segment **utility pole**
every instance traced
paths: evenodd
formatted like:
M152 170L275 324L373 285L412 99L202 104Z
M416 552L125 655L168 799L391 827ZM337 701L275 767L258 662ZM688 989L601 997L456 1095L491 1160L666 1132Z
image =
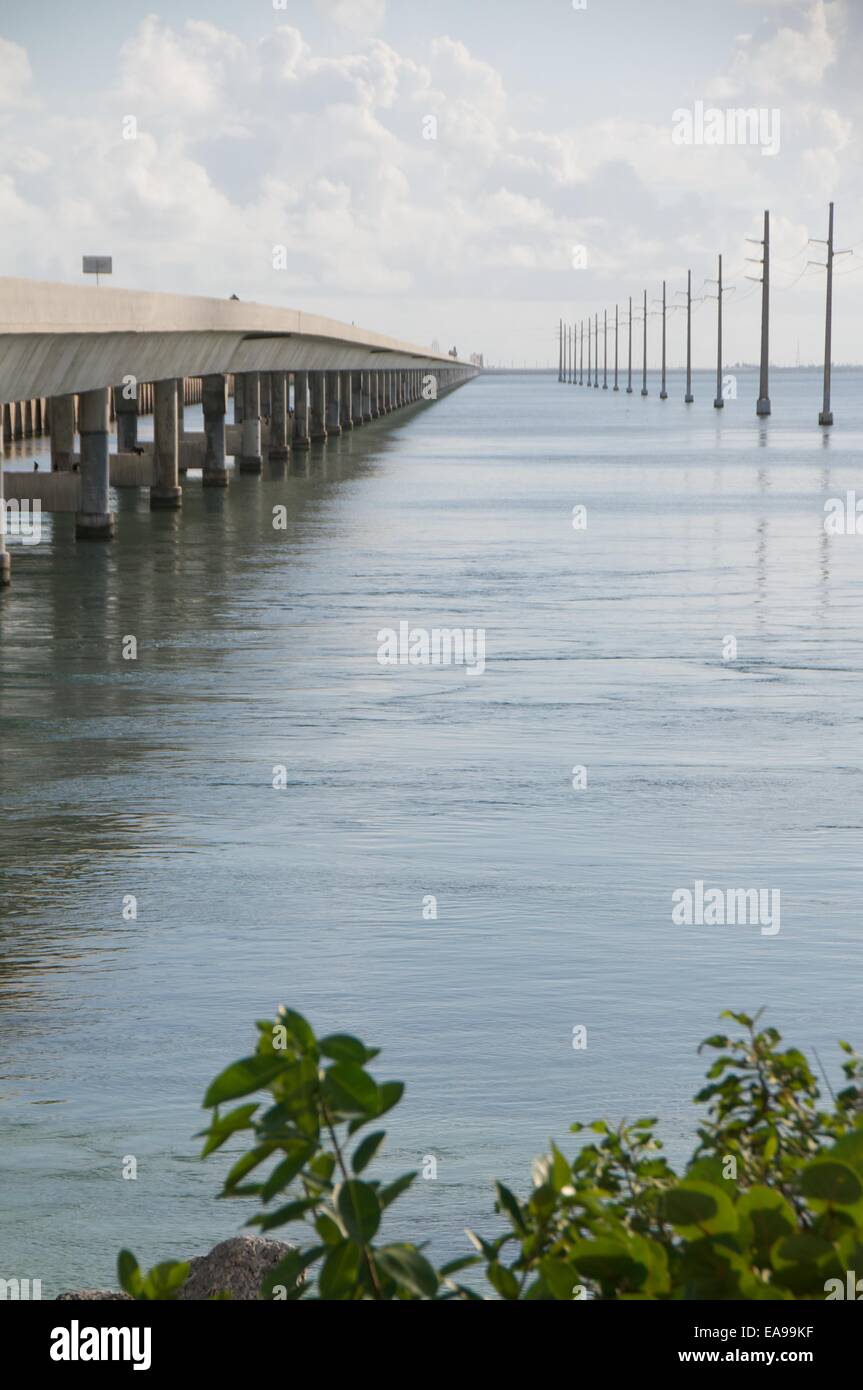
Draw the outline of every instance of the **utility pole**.
M572 384L577 384L577 341L578 331L577 324L573 321L572 328L572 370L570 380Z
M819 416L819 424L823 426L833 426L833 417L831 407L832 334L832 295L833 273L833 238L834 206L832 201L829 206L829 214L826 269L827 273L825 332L824 367L823 397L822 410Z
M749 238L745 240L761 245L763 249L762 259L746 257L748 262L762 264L762 276L747 276L746 278L762 283L761 329L760 372L759 395L756 408L757 417L765 417L771 415L771 403L769 397L769 274L770 265L769 243L769 211L765 210L763 240Z
M647 382L647 292L645 288L644 294L643 307L643 367L641 396L644 397L648 395Z
M824 367L823 405L817 422L823 426L833 426L833 417L831 406L832 331L832 305L833 263L835 256L849 254L849 251L834 251L833 235L834 223L834 205L831 201L829 208L828 237L826 244L810 237L810 240L826 245L827 253L826 267L827 273ZM826 263L816 262L808 262L808 264L820 265L823 269Z
M563 380L563 322L561 318L559 321L559 371L558 380L561 384Z
M666 390L666 283L663 278L663 382L659 396L659 400L668 400L668 394Z
M733 287L723 289L722 278L722 256L721 253L718 257L718 281L708 281L708 283L717 283L718 323L717 348L717 366L716 395L714 401L714 407L718 409L724 408L724 400L722 394L722 312L723 294L729 292Z
M595 341L594 364L594 388L599 389L598 366L598 311L595 314Z
M588 371L587 384L589 388L591 385L591 374L592 370L591 363L591 350L592 336L590 319L588 315L587 325L588 329Z
M722 295L723 291L722 282L722 257L721 252L718 257L718 292L717 296L718 310L717 366L716 396L714 402L714 408L724 408L724 401L722 397Z
M632 394L633 390L632 383L632 298L630 295L629 300L628 333L628 382L626 390L626 394Z
M691 268L687 273L687 345L686 368L686 382L685 403L693 403L694 399L691 387Z
M604 310L603 359L603 390L608 390L607 375L607 310Z
M580 341L579 352L579 385L583 385L584 379L583 375L584 355L583 351L584 345L584 320L582 319L580 323L580 333L579 337Z
M618 346L619 324L619 306L615 305L615 338L614 361L614 381L613 392L619 392L618 377Z

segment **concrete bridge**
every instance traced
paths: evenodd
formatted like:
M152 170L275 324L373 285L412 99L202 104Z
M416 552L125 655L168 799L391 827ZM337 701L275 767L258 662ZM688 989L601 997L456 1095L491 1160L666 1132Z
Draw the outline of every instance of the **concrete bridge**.
M261 473L264 453L273 461L415 403L434 400L477 375L478 368L468 362L317 315L251 303L0 278L0 508L6 521L2 463L3 441L50 433L51 472L7 474L7 498L39 503L45 511L74 511L76 538L109 539L115 531L109 496L110 486L149 486L151 508L176 508L182 504L181 472L200 465L203 486L225 486L229 478L226 457L232 454L239 472ZM194 400L203 404L204 434L190 434L183 429L183 405ZM138 416L153 410L154 442L138 444ZM0 582L8 584L11 574L4 527L0 529ZM110 420L116 419L117 453L109 454ZM234 424L226 426L227 399L234 394Z

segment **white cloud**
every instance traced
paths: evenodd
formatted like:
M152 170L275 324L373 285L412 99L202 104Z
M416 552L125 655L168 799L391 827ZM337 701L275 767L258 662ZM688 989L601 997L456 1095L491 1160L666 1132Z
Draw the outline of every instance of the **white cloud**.
M27 53L11 44L7 64L18 104L8 106L0 126L0 208L8 269L40 277L77 275L82 251L104 250L115 256L116 282L320 307L370 325L407 331L404 316L416 318L411 337L457 336L432 320L430 304L478 301L536 306L588 294L591 302L680 274L691 264L710 274L719 247L731 257L763 206L776 208L776 246L824 232L806 223L860 158L859 99L833 93L840 58L840 6L813 0L792 14L784 8L752 38L739 35L720 80L728 93L746 90L746 106L758 100L751 86L767 64L770 90L782 107L782 156L768 161L753 147L684 147L671 145L671 98L667 121L616 117L613 97L591 119L574 103L565 121L549 129L525 124L523 93L509 91L501 73L450 34L406 54L367 31L317 53L300 31L277 14L264 42L193 20L176 27L150 14L121 46L115 87L91 92L68 111L35 107ZM862 198L849 188L843 207L844 225L863 221ZM572 245L587 246L589 272L572 271ZM272 269L274 245L287 246L288 270ZM136 114L138 139L122 139L122 119ZM362 297L384 306L385 321L363 312ZM437 118L437 139L423 139L423 119Z
M29 94L32 81L32 72L27 52L23 47L0 36L0 73L3 77L0 81L0 108L18 106L25 102Z

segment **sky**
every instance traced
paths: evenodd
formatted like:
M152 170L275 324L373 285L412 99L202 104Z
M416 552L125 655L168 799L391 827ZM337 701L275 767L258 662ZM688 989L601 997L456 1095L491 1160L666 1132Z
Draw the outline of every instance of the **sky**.
M823 261L829 201L835 201L836 250L834 297L834 361L862 361L863 292L862 0L435 0L77 0L0 0L0 274L77 283L83 254L113 255L113 285L228 297L311 310L411 341L484 354L486 362L542 365L557 361L557 325L648 298L651 362L658 351L663 278L669 305L680 306L688 268L693 272L693 362L706 367L715 361L717 257L723 254L726 362L756 361L759 341L759 245L765 208L771 215L771 360L780 365L822 360L826 272L807 261ZM761 125L736 143L708 143L684 125L699 103L709 112L747 108L761 113ZM685 316L678 306L668 317L669 364L683 363Z

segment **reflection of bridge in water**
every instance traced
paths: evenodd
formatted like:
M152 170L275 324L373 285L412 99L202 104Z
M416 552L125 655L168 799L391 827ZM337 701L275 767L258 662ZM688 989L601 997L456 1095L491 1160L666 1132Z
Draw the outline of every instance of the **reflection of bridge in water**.
M226 486L231 455L239 472L261 473L264 456L275 463L394 411L437 398L478 374L471 363L322 317L256 304L119 290L98 290L17 280L0 280L0 401L4 401L2 436L14 441L50 431L51 472L9 474L8 496L31 503L39 499L43 511L75 512L75 537L108 539L115 533L109 487L149 487L151 508L176 509L182 504L181 472L200 466L203 486ZM203 404L204 434L190 434L183 429L183 405L195 401ZM153 443L138 442L138 417L148 410L154 414ZM9 582L10 562L0 532L0 582ZM234 424L225 426L228 393L234 394ZM117 453L109 454L110 422L116 418ZM0 506L3 500L3 474L0 460Z

